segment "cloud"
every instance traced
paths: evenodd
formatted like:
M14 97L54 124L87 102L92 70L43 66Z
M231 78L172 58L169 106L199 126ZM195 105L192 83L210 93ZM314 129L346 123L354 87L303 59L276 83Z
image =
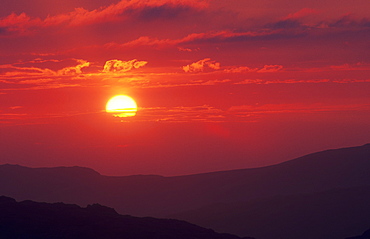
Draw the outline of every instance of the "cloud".
M261 79L246 79L244 80L239 82L233 83L237 85L252 84L265 84L265 81Z
M255 72L259 70L258 68L252 68L244 66L239 66L241 67L231 67L224 70L225 72L230 73L236 73L251 72Z
M56 26L74 26L87 25L99 23L123 21L131 19L151 21L154 19L170 19L181 16L190 12L206 8L208 5L207 1L203 0L194 1L190 0L177 1L173 0L132 0L130 1L122 0L115 4L90 11L83 8L77 8L73 11L65 14L61 14L47 17L43 20L39 18L32 18L25 13L17 14L13 13L1 19L0 20L0 36L12 33L23 34L27 34L40 28Z
M297 19L312 15L316 15L316 14L320 13L320 11L316 9L306 8L304 8L294 13L292 13L282 19L283 20L293 19Z
M142 36L132 41L120 44L110 43L105 45L106 48L118 48L116 49L125 48L140 47L144 46L156 48L176 47L179 51L190 51L190 47L196 51L200 50L199 45L204 45L224 43L234 43L250 41L255 41L281 39L285 39L301 37L304 35L301 30L297 31L285 31L282 29L275 28L277 29L265 29L257 31L236 32L228 31L224 31L197 33L193 33L179 39L160 39L146 36Z
M205 68L207 68L215 70L219 70L221 67L220 68L220 63L215 61L211 61L211 59L210 58L207 58L200 60L189 65L183 66L182 69L186 72L203 72Z
M209 80L198 85L214 85L226 83L231 82L231 80L229 79L226 79L222 80Z
M261 69L256 72L264 73L269 72L276 72L281 70L282 68L283 70L283 66L281 65L266 65Z
M233 83L236 85L255 84L293 84L312 83L322 83L335 82L328 79L315 79L309 80L291 79L287 79L283 80L279 79L275 80L257 79L246 79L244 80L239 82ZM338 82L337 82L335 83L340 83Z
M273 72L277 72L284 68L283 67L282 65L264 65L264 67L262 68L252 68L245 66L233 67L229 67L225 69L224 68L224 72L229 73L238 73L253 72L262 73Z
M142 36L132 41L121 44L113 43L104 44L106 48L128 48L145 46L162 48L163 47L173 46L179 43L179 40L164 39L152 38L151 38L147 36Z
M19 78L36 77L41 77L39 76L48 77L68 75L70 76L82 73L82 68L90 66L90 62L80 59L71 59L78 64L74 66L65 67L59 70L53 70L48 68L44 68L35 66L26 66L24 65L32 64L37 65L37 63L54 62L60 63L60 60L52 60L44 61L39 59L35 59L28 62L19 63L15 64L10 64L0 65L0 79L5 77L13 77L15 80L18 76Z
M247 29L243 31L237 31L225 30L219 31L215 30L198 33L192 33L180 38L175 39L144 36L138 38L131 41L120 44L115 43L107 44L106 47L123 48L141 47L144 46L156 48L169 48L174 47L180 51L189 52L201 49L201 45L220 44L232 44L255 41L270 41L286 39L300 39L307 38L313 35L317 36L338 37L338 32L342 31L347 36L346 28L353 27L353 33L360 32L368 33L368 29L370 26L370 20L365 18L360 20L354 18L350 15L346 16L334 21L327 21L329 20L307 23L303 23L301 18L318 13L318 10L305 8L295 13L289 15L277 21L271 22L259 28Z
M136 59L129 61L123 61L115 59L116 60L112 60L106 61L106 62L102 71L103 72L107 73L110 72L126 72L131 70L134 68L139 68L144 66L148 63L145 61L139 61Z
M13 13L1 19L0 20L0 36L7 36L16 33L23 35L31 31L30 29L36 26L40 26L42 25L42 21L38 18L30 19L32 18L28 16L24 13L22 13L18 15L14 13Z
M67 75L80 74L82 73L81 69L85 67L89 67L90 65L90 63L84 60L82 60L78 59L77 61L79 64L75 66L63 68L63 69L58 71L57 74L60 75Z
M359 63L352 64L348 64L348 63L340 65L334 65L330 66L331 69L338 70L359 70L370 71L370 63L357 62Z
M152 21L158 19L172 19L189 14L190 13L194 12L194 10L199 10L205 8L208 4L204 1L191 1L187 0L183 1L172 1L166 0L168 1L159 0L155 1L147 1L147 5L142 4L143 1L132 1L137 3L137 5L130 8L123 13L132 16L137 19L147 21Z
M289 114L294 113L319 114L323 112L354 111L370 110L370 104L346 104L336 105L314 104L292 103L290 104L265 104L239 105L231 106L227 109L223 110L210 105L202 105L191 107L163 107L141 108L141 114L137 116L137 121L157 121L180 122L189 122L193 121L202 122L228 122L232 121L243 122L258 121L260 116L275 114Z
M366 18L361 19L356 19L353 15L349 14L346 15L341 17L341 18L334 22L327 24L329 27L340 28L350 28L357 27L370 28L370 19Z
M301 22L295 19L288 19L280 21L270 24L266 25L270 28L275 29L292 29L302 27L302 26Z
M1 89L10 89L14 88L21 89L35 89L58 88L75 86L79 86L81 82L79 82L75 79L83 79L84 73L82 69L90 66L90 62L80 59L69 59L64 61L54 60L49 60L35 59L33 60L11 64L0 65L0 83L2 83ZM72 61L76 65L64 67L58 70L47 68L45 65L50 67L51 62L57 65L68 63L70 65Z
M272 104L250 105L245 105L233 106L228 109L235 114L270 114L291 113L314 113L327 112L350 111L355 111L370 110L370 104L346 104L336 105L314 104L290 103L292 104Z
M202 72L206 70L207 68L213 70L220 70L221 66L219 62L213 61L209 58L204 58L206 59L203 59L188 65L182 67L183 70L188 73L197 72ZM223 72L230 73L240 73L251 72L264 73L277 72L282 70L284 66L280 65L264 65L264 67L262 68L251 68L246 66L232 67L226 67L223 71Z
M179 47L177 48L179 51L186 52L194 52L195 50L195 52L200 50L200 48L194 48L196 49L187 48Z
M25 80L23 80L19 81L19 84L26 84L37 85L41 85L47 83L49 83L53 81L53 79L41 79L43 78L39 79Z
M138 116L138 120L147 121L156 121L179 122L187 122L191 121L204 122L221 122L225 120L225 111L208 105L201 105L197 106L190 107L192 106L165 107L142 108L140 116Z
M370 63L358 62L353 64L346 63L339 65L331 65L322 67L314 68L297 68L296 70L303 72L320 72L339 71L370 71Z
M333 80L334 83L339 83L343 84L348 83L370 83L370 79L343 79L339 80Z

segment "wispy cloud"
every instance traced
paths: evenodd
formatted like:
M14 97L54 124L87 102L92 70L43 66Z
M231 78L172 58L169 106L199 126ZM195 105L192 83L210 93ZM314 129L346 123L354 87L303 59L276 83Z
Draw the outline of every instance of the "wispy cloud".
M211 44L231 44L255 41L271 41L285 39L300 39L307 38L311 36L337 36L338 32L346 31L346 27L351 27L353 32L367 32L370 27L370 20L365 18L361 19L357 19L351 15L342 17L338 20L326 20L310 23L302 23L300 18L307 16L316 14L319 10L305 8L295 13L293 13L276 21L271 22L258 29L241 30L235 31L230 30L208 31L197 33L192 33L178 39L151 37L153 36L142 36L134 40L123 43L111 43L106 45L106 47L122 48L126 48L147 46L157 48L173 47L181 51L190 52L194 49L198 50L203 46Z
M281 65L264 65L264 67L260 68L253 68L245 66L230 66L224 67L222 68L220 63L216 61L211 60L211 58L206 58L190 64L182 67L183 71L189 73L203 72L207 70L222 70L227 73L243 73L248 72L269 73L281 71L284 67Z
M327 112L350 111L361 111L366 110L366 111L370 110L370 104L351 104L329 105L322 104L316 103L318 104L311 104L293 103L291 104L275 104L253 105L245 105L233 106L229 108L229 111L237 115L256 114L270 114L293 113L314 113Z
M262 31L250 31L242 32L222 31L214 32L194 33L190 34L180 39L161 39L144 36L141 37L132 41L121 44L107 44L106 47L115 47L117 48L145 46L164 47L172 47L176 46L181 47L182 50L184 46L196 44L203 44L227 42L231 43L241 41L266 38L267 39L272 37L275 35L279 35L282 33L276 30L272 31L260 30Z
M37 65L53 62L63 65L61 61L57 60L48 60L36 59L28 62L0 65L0 80L5 84L1 85L3 89L35 89L58 88L74 86L80 85L74 79L84 74L82 68L86 68L90 66L90 62L80 59L72 59L75 65L63 67L60 69L55 70L45 67L41 67Z
M283 66L281 65L265 65L263 68L258 70L257 72L265 73L268 72L277 72L283 69Z
M221 110L211 106L207 105L202 105L200 106L186 107L180 106L182 107L164 107L144 108L140 109L140 114L138 114L138 120L147 121L157 121L178 122L189 122L193 121L202 122L217 122L222 121L225 117L225 113Z
M271 115L292 114L317 114L341 112L366 111L370 110L370 104L341 104L337 105L315 104L292 103L290 104L273 104L251 105L240 105L232 106L227 109L220 109L210 105L206 105L187 107L164 107L142 108L139 111L136 121L155 121L178 122L228 122L232 121L241 122L253 122L261 120L262 117L267 117Z
M253 68L245 66L233 67L228 67L224 69L224 72L231 73L240 73L251 72L264 73L268 73L281 71L284 67L281 65L264 65L264 67L260 68Z
M309 16L314 15L315 15L321 12L321 11L317 9L308 8L304 8L296 12L290 14L285 17L282 18L282 20L294 19L298 19Z
M368 18L357 19L354 15L350 14L346 14L339 19L325 24L323 24L327 26L325 27L340 28L370 28L370 19Z
M326 72L345 71L370 71L370 63L358 62L356 63L346 63L338 65L330 65L321 67L305 68L299 68L295 69L296 71L307 72Z
M145 66L149 62L145 61L139 61L136 59L125 61L116 59L106 61L103 67L81 59L71 59L68 61L53 60L45 60L38 58L25 62L0 65L0 82L3 89L21 89L39 89L54 88L71 87L93 85L99 85L103 81L105 81L105 85L109 80L118 83L124 83L133 85L142 78L134 77L134 73L127 74L131 71ZM68 63L70 65L57 69L51 69L51 65L63 66Z
M56 26L75 26L88 25L98 23L113 22L138 19L136 20L146 20L175 18L192 11L196 11L206 8L208 5L207 1L200 0L196 1L186 0L182 1L168 0L148 0L144 1L138 0L133 0L129 1L125 0L121 0L120 2L109 6L93 10L87 10L83 8L77 8L73 11L66 14L62 14L46 17L45 19L33 18L24 13L18 15L13 13L1 19L0 20L0 36L8 36L12 34L29 34L40 28Z
M83 73L82 72L82 68L89 67L90 63L84 60L80 59L73 59L78 64L71 66L65 67L59 70L53 70L48 68L44 68L33 66L23 66L27 64L26 63L10 64L0 65L0 79L7 79L8 77L12 77L12 79L21 79L25 77L45 77L64 76L68 75L69 76ZM44 63L40 60L39 60L35 60L27 63Z

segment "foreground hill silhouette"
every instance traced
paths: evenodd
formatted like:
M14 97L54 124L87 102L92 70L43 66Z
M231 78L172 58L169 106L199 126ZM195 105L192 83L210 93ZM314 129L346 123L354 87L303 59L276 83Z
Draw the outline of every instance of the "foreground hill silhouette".
M345 238L348 239L370 239L370 229L366 231L362 234L363 235L353 237Z
M0 199L0 238L7 239L31 238L40 239L56 239L60 238L71 239L120 239L124 238L137 239L240 239L240 237L227 234L219 234L209 229L206 229L186 222L170 219L140 218L120 215L110 208L96 204L83 208L76 205L59 203L52 204L29 201L17 202L14 199L2 196Z
M207 225L219 231L234 232L240 235L248 235L263 239L275 238L273 232L283 233L283 238L293 238L302 230L306 230L304 225L309 225L313 227L309 234L317 237L300 235L300 239L307 238L318 239L320 234L335 239L341 233L341 239L353 235L357 235L366 230L369 224L364 229L362 224L356 227L355 222L364 221L363 217L352 220L345 216L329 213L333 217L323 217L321 211L331 205L342 205L349 211L362 210L362 208L351 208L354 204L346 204L345 201L357 198L367 197L370 184L370 143L363 146L329 150L308 155L279 164L260 168L235 170L174 177L166 177L150 175L142 175L118 177L103 176L90 169L77 167L43 168L29 168L16 165L0 165L0 194L13 197L18 200L34 200L38 201L74 203L83 206L89 204L98 203L115 208L118 212L138 216L147 216L166 217L170 215ZM287 229L289 217L283 214L273 213L282 209L295 215L294 226L297 230ZM266 228L265 218L274 215L270 222L270 228ZM253 235L248 230L248 222L256 228ZM214 207L219 207L220 215L213 215ZM303 213L305 209L313 213L309 216ZM261 211L255 209L253 205L260 205ZM319 204L312 209L311 201ZM290 205L295 205L296 210L291 210ZM338 192L339 197L329 196ZM278 202L287 202L286 207ZM332 231L335 227L339 228L338 232ZM343 216L343 221L335 220ZM255 210L255 214L247 213ZM259 221L249 217L259 218ZM220 214L225 213L225 217Z

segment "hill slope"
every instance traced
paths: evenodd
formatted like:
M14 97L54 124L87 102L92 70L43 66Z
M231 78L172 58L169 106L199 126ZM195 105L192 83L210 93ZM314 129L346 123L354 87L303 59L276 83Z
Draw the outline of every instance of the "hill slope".
M56 239L60 238L77 239L120 239L124 238L137 239L240 239L239 237L227 234L219 234L209 229L202 228L198 226L178 220L147 218L141 218L119 215L112 209L97 204L82 208L76 205L58 203L54 204L40 203L29 201L17 202L13 199L6 197L0 197L0 238L9 239L29 238L46 239Z
M178 212L194 209L216 203L241 202L259 198L300 193L310 193L319 192L336 188L346 188L370 185L370 144L358 147L330 150L312 154L280 164L261 168L236 170L175 177L147 176L133 176L115 177L103 176L93 170L79 167L65 168L28 168L16 165L0 165L0 194L12 197L18 200L33 200L37 201L75 203L83 206L94 203L100 203L114 208L121 213L140 216L164 216Z
M342 239L359 233L367 229L370 224L370 186L364 187L345 189L336 189L319 193L303 194L298 194L286 196L281 196L236 203L222 203L211 205L198 209L172 215L171 218L175 218L188 221L204 227L211 228L219 232L227 232L239 235L249 235L259 239L270 239L274 238L295 239Z
M254 236L260 239L271 239L279 236L286 239L290 238L313 239L325 238L338 239L358 234L369 226L368 211L370 176L370 144L357 147L329 150L312 154L279 164L261 168L245 169L210 173L173 177L166 177L151 175L142 175L119 177L103 176L93 170L79 167L41 168L29 168L16 165L0 165L0 194L13 197L19 200L29 200L72 203L83 205L98 203L115 208L118 212L138 216L174 217L212 228L218 231Z
M369 229L362 234L363 235L353 237L345 238L348 239L370 239L370 229Z

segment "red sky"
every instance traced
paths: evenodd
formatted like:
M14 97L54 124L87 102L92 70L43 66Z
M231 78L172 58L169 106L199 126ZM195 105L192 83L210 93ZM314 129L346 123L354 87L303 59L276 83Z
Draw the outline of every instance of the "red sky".
M269 165L321 150L370 143L370 4L369 0L337 1L330 0L314 1L262 0L258 1L236 0L227 1L219 0L109 0L105 1L89 0L62 1L50 0L3 0L0 15L0 163L11 163L34 167L49 166L87 166L107 175L149 174L177 175ZM106 102L115 94L127 94L135 99L139 108L135 117L117 119L104 112Z

